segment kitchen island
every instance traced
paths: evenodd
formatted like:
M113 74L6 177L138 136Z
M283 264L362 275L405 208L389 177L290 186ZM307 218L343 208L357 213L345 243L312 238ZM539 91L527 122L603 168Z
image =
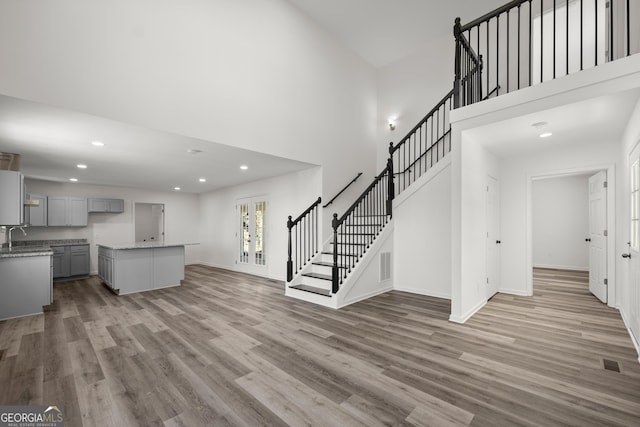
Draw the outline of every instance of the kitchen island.
M0 320L43 313L43 306L51 304L53 300L52 277L52 259L53 251L48 247L29 246L31 247L7 248L0 249Z
M122 295L156 289L179 286L184 278L185 252L184 244L172 244L147 242L113 245L98 244L98 275L104 284L117 294Z

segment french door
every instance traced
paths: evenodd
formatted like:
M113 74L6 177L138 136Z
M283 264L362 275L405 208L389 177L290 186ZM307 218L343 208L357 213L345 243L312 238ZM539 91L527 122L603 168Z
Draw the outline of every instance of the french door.
M239 199L236 204L239 221L239 229L237 233L238 239L238 265L250 272L259 273L267 268L267 263L267 207L267 201L265 197L256 197L252 198Z

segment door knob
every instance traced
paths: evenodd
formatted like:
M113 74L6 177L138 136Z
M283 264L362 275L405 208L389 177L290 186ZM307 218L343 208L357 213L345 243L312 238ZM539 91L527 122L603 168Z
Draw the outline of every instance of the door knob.
M625 258L629 258L629 259L631 258L631 254L630 253L626 253L621 255L623 256L621 257Z

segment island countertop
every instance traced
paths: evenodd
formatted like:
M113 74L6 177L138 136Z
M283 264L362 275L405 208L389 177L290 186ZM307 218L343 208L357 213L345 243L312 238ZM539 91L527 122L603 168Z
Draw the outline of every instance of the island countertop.
M108 249L117 250L142 249L155 248L160 248L177 247L191 245L199 245L199 243L174 243L152 242L138 242L134 243L108 244L97 244L98 247L103 247Z

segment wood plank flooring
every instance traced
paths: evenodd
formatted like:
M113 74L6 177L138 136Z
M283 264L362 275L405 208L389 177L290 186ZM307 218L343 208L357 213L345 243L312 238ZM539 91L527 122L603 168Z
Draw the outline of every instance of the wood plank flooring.
M42 315L0 322L0 405L64 405L67 426L202 425L227 426L379 426L640 426L640 364L617 310L606 307L589 294L584 273L536 269L533 298L498 294L465 325L448 323L450 301L393 291L337 311L284 297L282 283L203 266L189 266L183 287L117 297L102 286L97 278L54 284L54 302Z

